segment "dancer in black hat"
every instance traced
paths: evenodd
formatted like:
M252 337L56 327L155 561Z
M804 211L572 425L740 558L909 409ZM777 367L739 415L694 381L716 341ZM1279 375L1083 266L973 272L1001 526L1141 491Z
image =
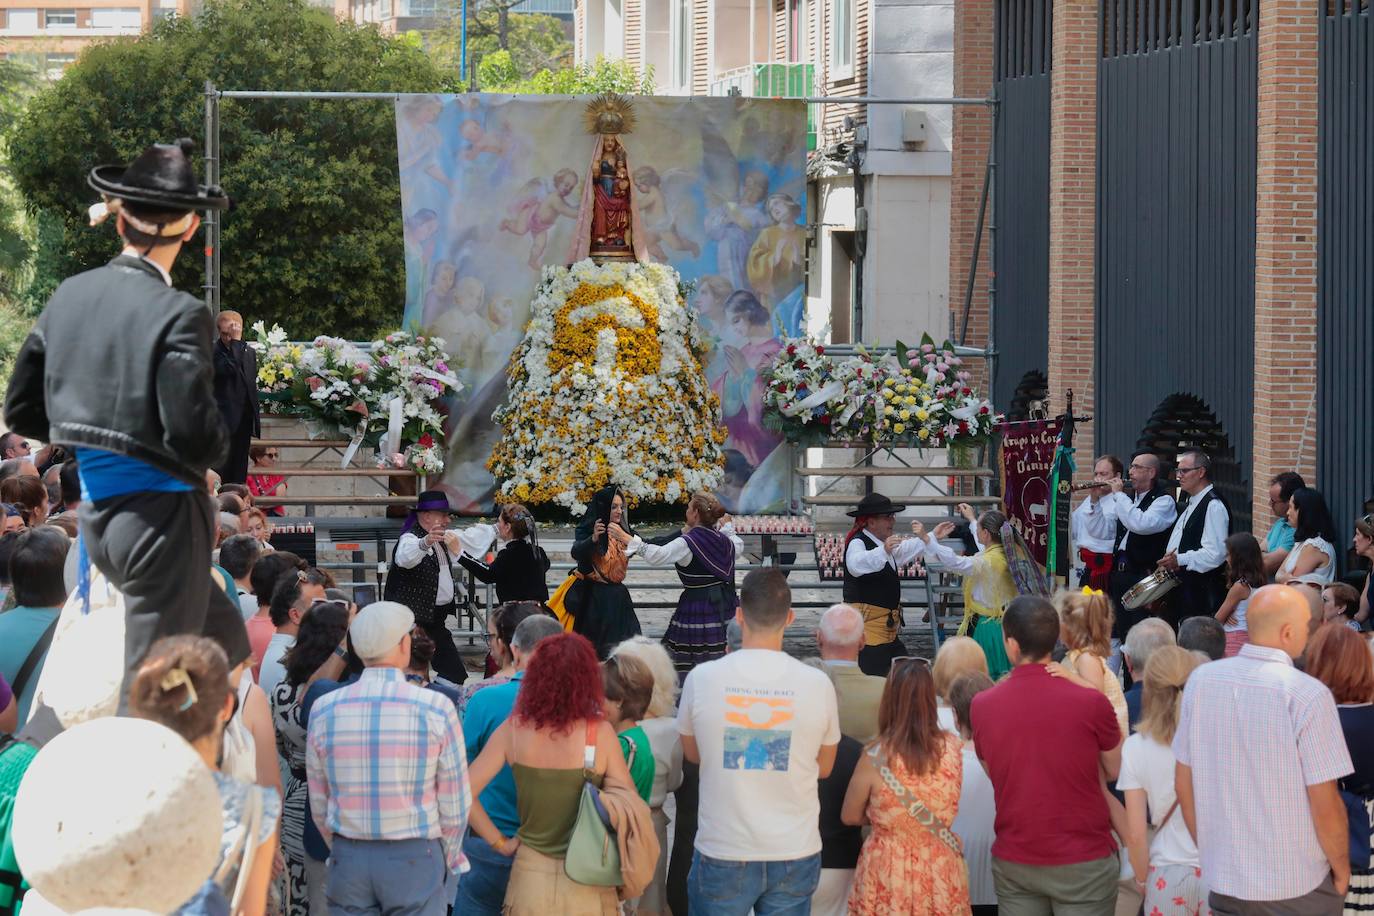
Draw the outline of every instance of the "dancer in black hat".
M198 210L224 210L230 203L219 189L198 184L188 156L194 144L184 139L174 144L152 144L129 167L101 166L91 170L88 181L105 199L90 210L93 225L113 215L124 251L109 264L67 279L55 292L17 356L4 405L5 421L13 431L74 450L79 462L83 500L79 513L82 544L90 561L123 593L127 611L124 696L133 672L154 640L176 634L205 634L223 645L232 667L250 656L249 644L237 603L211 582L210 570L217 518L206 484L206 471L223 457L227 436L212 394L212 316L202 301L171 287L170 268L199 225Z
M419 495L405 522L392 554L385 581L384 599L399 602L412 610L416 621L435 642L435 650L432 665L440 676L456 684L466 680L466 670L453 638L446 625L446 617L456 614L460 586L455 572L463 547L459 532L447 527L451 511L447 495L442 490L428 490Z
M886 677L893 659L907 653L899 637L901 622L901 586L898 568L911 562L923 552L924 542L922 537L904 538L893 533L896 514L904 509L905 505L894 503L885 495L870 493L848 515L856 520L845 541L842 599L863 614L865 644L859 655L859 664L864 673Z

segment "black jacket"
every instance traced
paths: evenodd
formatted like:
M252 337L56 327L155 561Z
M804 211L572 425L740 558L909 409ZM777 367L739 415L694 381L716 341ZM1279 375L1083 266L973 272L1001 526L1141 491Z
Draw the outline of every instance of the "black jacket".
M545 576L551 564L544 550L521 539L511 541L497 553L492 563L487 564L464 553L459 558L460 564L482 582L494 584L498 601L502 603L521 600L547 602L549 597Z
M5 423L16 433L69 447L88 446L140 459L191 485L205 486L204 472L223 458L228 434L213 397L212 343L213 325L209 310L200 300L167 286L154 265L123 254L105 266L70 277L56 290L17 356L4 404Z
M226 346L222 341L216 340L213 345L214 375L214 397L230 434L239 429L247 411L252 418L252 436L261 437L257 378L256 352L244 341L232 341Z

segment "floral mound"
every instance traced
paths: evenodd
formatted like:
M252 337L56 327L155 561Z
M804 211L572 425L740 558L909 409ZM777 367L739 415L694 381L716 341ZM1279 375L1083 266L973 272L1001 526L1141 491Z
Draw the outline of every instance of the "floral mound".
M586 259L568 268L547 266L533 302L524 340L512 357L508 377L509 400L493 414L504 432L487 465L500 482L500 497L527 504L557 504L579 515L596 490L613 482L634 502L681 502L695 490L717 486L722 476L724 437L718 399L706 381L701 362L701 342L695 318L686 307L676 271L664 264L596 263Z

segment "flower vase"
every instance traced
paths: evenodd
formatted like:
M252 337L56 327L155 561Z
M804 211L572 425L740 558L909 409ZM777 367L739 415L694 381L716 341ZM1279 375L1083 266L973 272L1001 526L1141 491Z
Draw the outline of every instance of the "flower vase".
M971 469L975 467L976 459L976 446L966 442L951 442L947 447L948 456L951 467L961 469Z

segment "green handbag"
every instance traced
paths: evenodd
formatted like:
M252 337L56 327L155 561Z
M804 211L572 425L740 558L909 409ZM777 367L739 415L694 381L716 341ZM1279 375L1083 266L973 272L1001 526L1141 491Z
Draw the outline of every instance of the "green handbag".
M616 887L623 884L621 863L617 839L608 814L600 798L600 791L590 780L595 774L595 722L589 722L584 755L584 779L577 816L565 857L564 873L572 880L582 885Z

